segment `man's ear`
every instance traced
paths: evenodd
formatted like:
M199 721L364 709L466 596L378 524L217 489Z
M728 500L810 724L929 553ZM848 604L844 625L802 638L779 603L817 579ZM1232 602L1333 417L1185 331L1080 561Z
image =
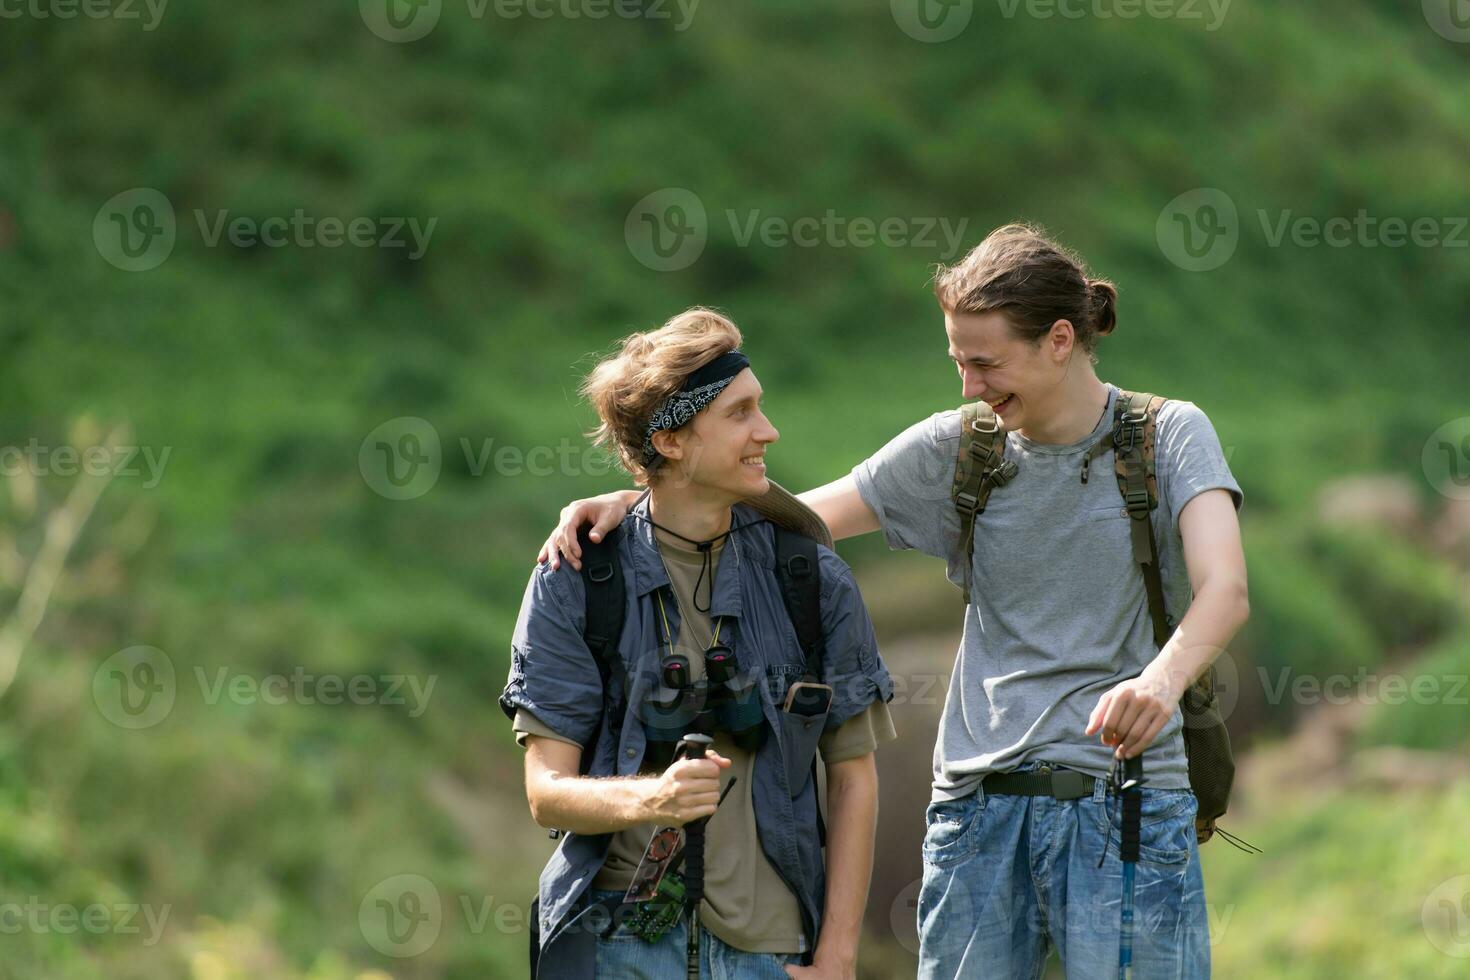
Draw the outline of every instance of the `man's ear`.
M662 457L672 460L683 459L683 449L682 440L671 430L659 430L651 436L652 444Z
M1049 352L1055 355L1062 356L1070 355L1076 342L1075 329L1070 320L1064 318L1058 320L1053 324L1045 342Z

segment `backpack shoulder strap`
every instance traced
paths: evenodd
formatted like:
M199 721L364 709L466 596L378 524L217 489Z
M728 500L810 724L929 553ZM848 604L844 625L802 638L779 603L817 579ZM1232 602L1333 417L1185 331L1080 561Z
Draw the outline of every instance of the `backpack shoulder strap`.
M1006 431L1002 421L985 402L976 400L961 406L961 427L956 466L951 495L960 519L960 535L965 557L964 569L965 583L963 589L967 603L970 597L972 582L973 544L974 526L977 515L984 512L992 490L1009 482L1017 472L1016 463L1005 459Z
M1115 474L1131 524L1131 537L1134 560L1141 568L1145 582L1156 645L1161 648L1168 640L1172 627L1166 611L1156 543L1152 531L1150 514L1158 505L1155 459L1155 438L1158 412L1166 400L1154 394L1121 391L1115 403L1112 443L1115 450Z
M821 678L825 646L820 607L821 579L816 540L775 524L775 546L776 572L784 604L806 660L807 673L817 680Z
M809 537L774 523L776 572L784 605L804 655L807 675L812 680L821 681L825 647L825 634L822 626L820 605L821 579L817 542ZM825 821L819 792L816 810L820 846L825 848L827 839ZM816 786L816 759L814 755L812 762L812 777Z
M626 614L626 597L618 547L622 528L614 528L599 542L592 542L588 536L588 528L583 528L578 535L583 557L581 574L585 589L585 622L583 636L597 665L601 679L605 708L616 699L617 687L613 682L615 675L620 676L618 646ZM583 753L583 768L590 766L595 746L595 741ZM612 711L611 716L614 732L621 728L621 711Z

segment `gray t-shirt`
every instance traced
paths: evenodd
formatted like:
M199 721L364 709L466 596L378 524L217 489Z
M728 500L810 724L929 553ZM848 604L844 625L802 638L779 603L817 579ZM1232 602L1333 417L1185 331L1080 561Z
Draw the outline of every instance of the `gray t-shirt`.
M1008 432L1006 456L1020 466L1017 478L992 493L974 534L974 603L969 606L935 748L933 800L969 796L988 772L1011 770L1028 761L1044 760L1106 778L1114 750L1083 731L1100 697L1116 684L1139 675L1156 654L1142 573L1132 559L1129 524L1113 470L1115 454L1111 449L1091 461L1087 483L1081 479L1085 451L1110 434L1117 389L1109 385L1109 401L1090 436L1066 446L1042 445ZM951 582L964 582L959 522L950 494L959 442L959 411L937 413L909 428L852 471L863 500L876 513L891 548L916 550L946 559ZM1156 435L1156 467L1160 505L1152 515L1169 615L1177 624L1192 599L1178 526L1178 514L1192 497L1214 488L1228 489L1238 509L1243 498L1207 416L1191 402L1169 401L1160 410ZM1189 788L1181 715L1177 710L1144 755L1146 782L1160 788Z

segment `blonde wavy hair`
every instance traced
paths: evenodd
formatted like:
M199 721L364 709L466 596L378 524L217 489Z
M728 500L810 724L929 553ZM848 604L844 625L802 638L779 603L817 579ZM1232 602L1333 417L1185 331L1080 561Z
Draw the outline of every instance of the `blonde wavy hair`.
M617 351L599 361L580 385L580 394L593 406L601 423L587 434L596 444L610 451L638 486L646 485L664 460L659 456L646 466L642 460L646 426L656 409L679 389L689 374L724 354L739 348L743 337L734 323L719 311L696 306L673 317L657 329L623 337Z

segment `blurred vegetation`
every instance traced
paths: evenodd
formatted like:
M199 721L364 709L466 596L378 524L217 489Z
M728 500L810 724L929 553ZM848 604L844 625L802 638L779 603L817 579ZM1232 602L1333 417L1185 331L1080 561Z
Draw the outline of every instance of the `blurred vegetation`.
M0 29L0 206L14 221L0 254L0 446L63 445L77 416L130 422L140 445L172 452L162 481L117 477L92 520L5 703L0 733L0 900L169 906L161 941L34 931L6 937L0 972L18 978L267 976L319 980L521 975L526 937L516 930L474 930L456 910L463 895L524 903L550 844L530 823L519 794L519 755L494 701L506 677L509 636L534 551L563 501L624 482L579 464L545 477L477 471L459 448L576 444L590 420L574 391L588 354L697 302L725 308L743 327L782 435L772 474L794 489L834 479L910 422L960 400L926 281L939 249L740 246L723 214L966 219L965 246L1015 217L1041 221L1121 286L1121 329L1101 349L1106 380L1194 400L1211 415L1244 487L1254 616L1235 653L1245 688L1238 741L1292 724L1292 705L1261 705L1251 669L1339 672L1433 646L1430 664L1465 671L1463 577L1419 542L1319 528L1315 495L1335 477L1371 470L1409 475L1437 508L1418 461L1428 432L1465 411L1463 368L1470 360L1470 265L1456 249L1270 246L1257 215L1442 217L1464 212L1464 161L1470 153L1470 51L1429 31L1416 6L1354 0L1234 5L1220 30L1171 20L1007 19L986 3L956 41L921 45L897 30L888 5L822 0L701 5L687 31L660 20L474 19L452 2L423 41L390 45L366 30L353 3L172 4L152 33L120 20L9 18ZM1387 892L1344 893L1403 859L1406 896L1432 857L1391 848L1430 824L1387 800L1360 798L1272 825L1267 861L1210 862L1211 887L1249 918L1334 900L1322 941L1253 939L1216 948L1224 975L1390 975L1401 945L1428 976L1435 955L1407 924L1360 930ZM312 216L438 218L426 256L414 263L400 250L206 247L194 214L289 218L299 209ZM208 704L193 679L220 670L256 678L275 673L437 676L430 707ZM411 960L382 956L362 934L357 907L375 883L402 872L431 878L451 910L435 946ZM659 274L633 260L622 233L633 202L665 186L694 189L710 214L710 243L688 270ZM157 188L178 213L178 245L160 268L129 275L100 259L90 229L102 203L133 186ZM100 715L90 693L98 664L134 644L166 650L180 676L178 704L157 727L124 731ZM1201 185L1228 192L1242 215L1239 249L1219 270L1188 274L1166 260L1154 238L1160 208ZM393 502L371 491L356 465L364 436L398 415L429 419L446 449L443 476L426 496ZM1371 720L1372 739L1417 746L1463 746L1462 720L1405 708ZM953 615L938 566L932 579L874 604ZM25 555L41 533L13 493L4 516ZM1433 804L1447 836L1470 814L1462 791ZM863 567L884 553L876 537L843 547ZM1338 945L1344 927L1380 948ZM48 476L40 493L59 499L67 481ZM1467 857L1443 843L1434 868ZM1301 894L1296 872L1318 875L1319 889Z

